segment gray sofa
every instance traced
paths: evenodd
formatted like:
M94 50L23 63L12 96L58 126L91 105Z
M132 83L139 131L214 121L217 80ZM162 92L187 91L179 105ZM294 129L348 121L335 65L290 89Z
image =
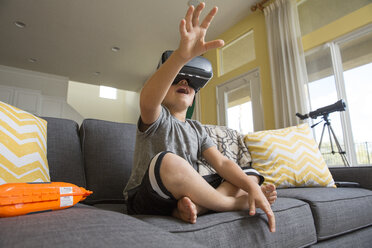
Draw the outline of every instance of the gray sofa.
M372 167L332 168L331 172L336 181L350 181L359 182L362 188L295 188L278 190L278 199L272 206L277 222L276 233L270 233L267 226L267 218L260 209L255 216L249 216L247 211L219 213L210 213L199 217L196 224L188 224L171 217L159 216L127 216L122 191L130 175L134 148L136 126L131 124L117 123L98 120L85 119L80 128L74 121L55 118L45 118L48 122L48 159L52 181L70 182L95 192L84 201L69 209L0 219L0 247L352 247L371 247L372 240Z

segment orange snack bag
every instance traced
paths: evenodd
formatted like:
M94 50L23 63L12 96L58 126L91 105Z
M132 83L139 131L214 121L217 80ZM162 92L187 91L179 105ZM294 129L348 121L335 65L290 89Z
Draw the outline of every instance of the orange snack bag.
M22 215L46 211L56 210L68 208L83 200L93 192L70 183L58 182L51 182L49 183L9 183L0 185L0 217L6 217Z

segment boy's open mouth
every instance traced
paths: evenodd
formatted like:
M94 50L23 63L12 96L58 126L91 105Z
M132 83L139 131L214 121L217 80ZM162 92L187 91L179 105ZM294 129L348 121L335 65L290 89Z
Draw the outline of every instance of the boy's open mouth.
M176 92L178 93L185 94L189 94L189 89L186 87L182 87L182 86L178 88Z

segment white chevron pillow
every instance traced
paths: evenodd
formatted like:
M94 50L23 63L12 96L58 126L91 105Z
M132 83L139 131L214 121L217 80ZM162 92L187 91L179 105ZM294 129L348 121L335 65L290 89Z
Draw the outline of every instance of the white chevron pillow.
M252 167L265 177L265 184L270 183L275 184L278 188L297 187L315 187L319 186L328 187L336 187L331 174L322 156L314 139L308 124L300 124L300 125L282 129L262 131L253 133L246 135L244 140L252 158Z
M47 144L46 140L47 136L47 122L29 113L0 101L0 184L20 182L49 182L50 180L49 169L47 159Z

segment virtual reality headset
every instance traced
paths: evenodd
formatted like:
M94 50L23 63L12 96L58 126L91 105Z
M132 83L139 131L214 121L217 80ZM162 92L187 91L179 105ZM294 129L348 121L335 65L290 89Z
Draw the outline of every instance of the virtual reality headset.
M209 60L201 56L199 56L194 58L185 65L179 72L172 84L176 84L184 79L188 81L189 86L191 87L197 92L206 85L213 75L213 71L212 66ZM159 63L158 68L169 58L173 51L168 50L162 54L161 59Z

